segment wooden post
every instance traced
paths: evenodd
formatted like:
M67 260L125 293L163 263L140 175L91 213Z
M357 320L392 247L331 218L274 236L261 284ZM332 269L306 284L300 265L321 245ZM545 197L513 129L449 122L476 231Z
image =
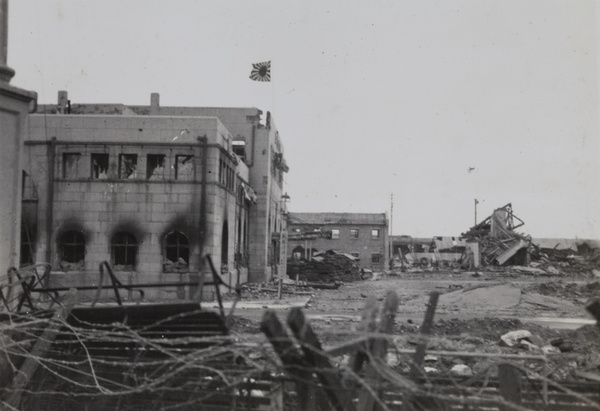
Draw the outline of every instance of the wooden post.
M505 363L498 365L499 385L499 390L501 395L507 402L518 405L521 405L521 374L520 370L510 364ZM515 409L507 405L501 404L499 409L502 411L507 411Z
M31 351L31 355L27 357L13 379L11 387L8 390L7 404L15 409L19 409L19 404L22 392L34 374L39 364L38 358L43 357L54 341L62 326L62 321L66 320L77 301L77 291L71 288L66 295L62 306L57 309L48 326L41 335Z
M398 295L393 291L388 291L386 296L378 330L381 334L388 334L392 332L399 303ZM365 388L360 390L358 410L363 411L375 411L375 407L380 408L372 394ZM376 338L373 343L370 351L373 358L385 360L387 354L388 342L385 338ZM379 397L381 397L382 391L379 386L382 380L370 363L366 369L365 378L366 382L371 385L374 391L378 392Z
M313 377L312 370L302 354L297 348L286 332L282 324L272 310L267 310L263 316L260 326L261 331L266 335L283 364L285 372L291 376L296 384L300 411L327 410L328 406L327 400L315 388L317 382Z
M421 335L421 340L417 346L416 351L414 357L414 369L415 371L419 370L422 363L424 359L427 343L428 337L431 332L433 325L433 320L439 297L439 292L431 292L430 297L423 324L420 331Z
M376 318L379 311L378 302L375 296L368 296L365 307L361 315L361 322L356 330L368 334L375 332L377 324L376 323ZM350 357L349 364L353 372L359 372L366 358L366 353L370 350L372 343L372 339L369 339L367 343L365 343L362 350L356 350Z
M288 319L288 324L295 336L299 340L303 352L307 360L316 371L317 376L325 391L332 406L338 411L354 411L355 409L350 392L345 393L345 390L338 375L335 375L336 370L332 365L328 357L323 353L322 348L317 336L310 325L306 320L301 308L295 307L290 312Z

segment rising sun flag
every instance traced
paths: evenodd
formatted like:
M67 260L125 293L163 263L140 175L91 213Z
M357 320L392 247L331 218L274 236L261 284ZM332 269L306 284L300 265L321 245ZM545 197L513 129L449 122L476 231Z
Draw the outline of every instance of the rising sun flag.
M265 61L267 62L254 63L252 64L253 68L249 77L251 79L255 81L267 82L271 82L271 61Z

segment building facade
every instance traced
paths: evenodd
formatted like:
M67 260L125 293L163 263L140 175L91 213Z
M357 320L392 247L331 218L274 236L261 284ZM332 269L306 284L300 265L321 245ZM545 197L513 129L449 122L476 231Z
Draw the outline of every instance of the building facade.
M281 197L283 150L277 131L268 113L266 125L260 122L261 111L255 108L217 108L160 107L158 94L152 94L150 106L129 106L110 104L71 105L66 92L59 92L59 104L39 107L38 113L30 116L25 146L21 263L48 262L53 266L53 279L72 286L97 282L99 263L108 260L123 282L148 283L195 281L199 273L208 272L202 257L209 254L225 280L231 284L266 280L271 273L278 270L277 260L268 258L274 235L285 228L278 215L277 200ZM150 298L191 298L189 289L155 289Z
M380 271L386 269L389 256L389 241L388 220L385 213L298 213L294 212L288 214L288 245L289 257L301 259L308 259L314 251L321 251L332 250L352 255L357 258L361 267Z
M37 93L21 89L10 84L11 80L15 73L13 69L7 66L8 5L8 0L0 0L0 123L2 150L0 150L0 185L2 192L0 196L0 271L4 277L10 267L19 267L20 241L21 197L22 188L21 184L23 148L23 137L28 113L34 109L37 102ZM1 287L4 281L0 280Z

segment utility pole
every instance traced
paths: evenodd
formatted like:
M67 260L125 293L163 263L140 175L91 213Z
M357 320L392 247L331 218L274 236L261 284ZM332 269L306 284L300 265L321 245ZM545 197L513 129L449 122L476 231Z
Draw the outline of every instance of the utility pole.
M477 225L477 204L480 202L476 199L474 199L474 224Z

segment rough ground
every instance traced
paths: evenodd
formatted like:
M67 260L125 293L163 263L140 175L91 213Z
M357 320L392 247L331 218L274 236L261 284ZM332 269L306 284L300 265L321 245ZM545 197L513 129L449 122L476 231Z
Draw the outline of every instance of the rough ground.
M392 275L380 273L368 280L342 284L335 290L316 289L285 284L282 300L277 300L276 285L272 283L244 287L242 301L258 303L252 308L237 308L232 319L232 332L246 336L251 335L260 340L264 338L259 330L259 323L267 307L275 309L280 319L285 320L290 305L305 305L304 310L324 346L331 347L358 336L357 327L367 297L372 295L383 301L388 290L395 290L400 300L394 331L394 346L399 349L414 348L430 294L434 290L442 294L436 312L433 333L428 343L428 350L465 352L543 355L542 347L553 352L549 355L550 375L557 380L581 379L581 372L590 372L600 376L600 328L591 324L593 318L584 308L591 299L600 297L600 282L590 271L556 276L538 276L509 272L479 272L403 273ZM527 341L510 347L501 346L500 337L509 331L526 330L533 334ZM428 357L429 364L434 370L442 372L463 361L457 358L444 358ZM489 363L489 359L473 359L465 362L475 371ZM390 357L388 363L401 369L408 366L402 359ZM571 324L568 319L586 319L588 324ZM528 365L534 371L541 371L540 365L533 363Z

